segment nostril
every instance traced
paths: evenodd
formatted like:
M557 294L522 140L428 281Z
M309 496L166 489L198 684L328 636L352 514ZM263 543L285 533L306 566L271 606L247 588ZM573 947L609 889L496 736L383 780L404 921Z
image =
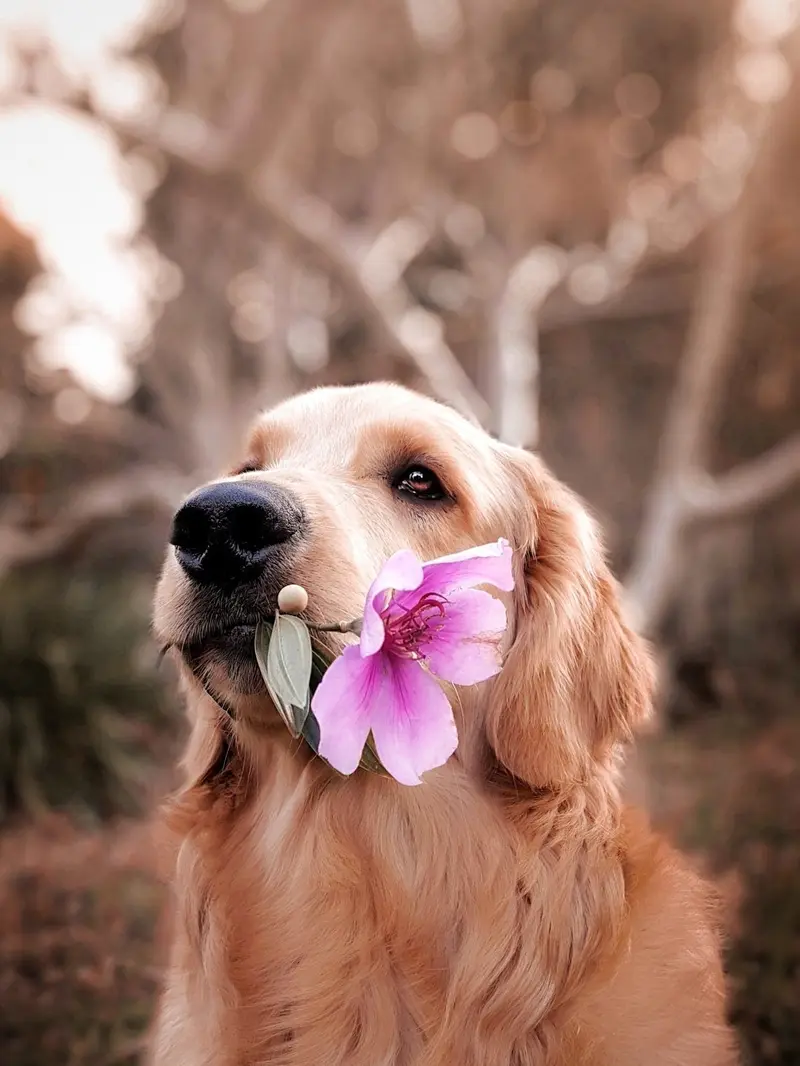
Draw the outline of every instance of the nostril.
M175 516L170 541L173 546L180 550L193 555L200 555L208 548L211 536L211 525L207 514L199 508L188 505L180 509Z
M301 509L288 491L269 485L252 485L241 482L218 482L199 489L183 504L174 517L171 540L177 561L185 573L194 581L219 586L232 586L256 580L267 566L271 551L289 540L302 529L304 517Z
M227 517L228 533L232 543L245 552L256 554L276 541L274 525L269 512L262 507L242 504L232 508Z

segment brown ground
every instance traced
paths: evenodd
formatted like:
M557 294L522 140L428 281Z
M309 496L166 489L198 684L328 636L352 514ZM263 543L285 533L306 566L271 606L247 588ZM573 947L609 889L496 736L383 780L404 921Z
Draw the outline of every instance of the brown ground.
M137 1062L160 976L160 951L154 943L166 892L160 879L156 835L147 824L127 823L102 831L79 830L58 818L38 826L6 834L0 841L0 1058L6 1066L133 1066Z

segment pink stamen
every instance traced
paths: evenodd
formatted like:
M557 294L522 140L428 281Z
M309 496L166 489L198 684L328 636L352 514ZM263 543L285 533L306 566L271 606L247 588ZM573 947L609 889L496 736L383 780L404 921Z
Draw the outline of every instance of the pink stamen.
M393 653L408 658L419 658L419 647L423 640L429 639L432 634L441 630L446 612L447 600L442 594L432 592L425 595L409 610L383 616L387 640Z

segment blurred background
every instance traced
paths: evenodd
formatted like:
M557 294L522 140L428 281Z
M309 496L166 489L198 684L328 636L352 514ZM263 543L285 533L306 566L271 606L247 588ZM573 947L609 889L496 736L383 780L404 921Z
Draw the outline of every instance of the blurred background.
M150 597L176 499L232 460L255 410L312 385L394 378L457 406L508 441L538 448L557 474L584 496L602 524L634 618L658 643L663 685L657 725L641 743L628 788L722 886L730 935L731 1009L749 1064L800 1064L800 122L800 9L786 0L371 0L0 0L0 1059L9 1066L127 1066L138 1061L164 957L157 932L164 893L151 824L154 806L169 787L182 723L172 682L147 635Z

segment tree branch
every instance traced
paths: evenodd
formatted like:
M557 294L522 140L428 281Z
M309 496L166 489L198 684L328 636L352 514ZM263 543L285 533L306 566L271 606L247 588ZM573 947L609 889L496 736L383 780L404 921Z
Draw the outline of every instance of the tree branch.
M709 440L723 383L733 357L735 333L746 302L750 278L749 260L751 234L767 183L764 178L793 107L793 94L788 92L779 106L765 107L755 135L749 170L745 174L742 192L730 212L713 228L697 297L659 451L654 481L649 496L632 566L625 587L633 622L646 633L652 633L664 615L678 577L681 542L688 520L736 510L733 501L755 499L752 476L741 480L736 470L714 485L713 479L699 479L696 471L705 469ZM763 478L764 468L761 464L759 479Z
M189 486L169 471L162 468L135 467L116 476L95 481L74 494L64 508L64 512L44 528L33 531L7 527L0 530L0 577L16 566L37 562L52 556L67 547L71 541L97 522L125 516L140 507L149 507L171 511Z
M541 245L525 255L511 270L499 302L496 318L496 343L500 367L496 425L498 435L504 442L523 447L536 447L539 435L539 315L547 299L563 278L568 255L557 249Z
M429 384L433 393L472 420L485 423L489 416L488 406L441 335L440 322L435 316L412 304L400 284L386 286L384 278L374 282L347 248L353 243L346 226L330 205L304 193L300 193L274 175L270 166L254 177L231 164L211 129L204 138L180 143L180 124L166 121L156 129L136 127L124 131L130 136L155 146L176 165L186 167L234 193L254 211L278 227L287 239L320 261L330 276L348 295L379 343L397 360L412 365Z
M686 313L693 304L697 286L697 277L690 273L649 275L645 274L632 279L625 288L614 292L608 299L598 304L582 304L561 288L548 299L539 316L539 331L541 335L582 324L592 324L608 321L623 321ZM768 293L780 284L780 278L766 274L752 284L753 295Z
M714 478L687 479L684 495L689 520L721 520L746 514L780 496L800 480L800 434L796 434L756 459L740 464L725 474Z
M473 421L485 422L488 416L488 407L455 356L443 340L440 320L425 310L411 306L408 297L399 284L387 284L386 277L374 277L364 269L347 253L348 235L345 226L330 206L306 195L299 195L273 182L261 183L251 193L255 201L284 232L286 237L322 262L330 276L346 291L378 342L394 357L415 367L428 382L434 394L448 402Z

